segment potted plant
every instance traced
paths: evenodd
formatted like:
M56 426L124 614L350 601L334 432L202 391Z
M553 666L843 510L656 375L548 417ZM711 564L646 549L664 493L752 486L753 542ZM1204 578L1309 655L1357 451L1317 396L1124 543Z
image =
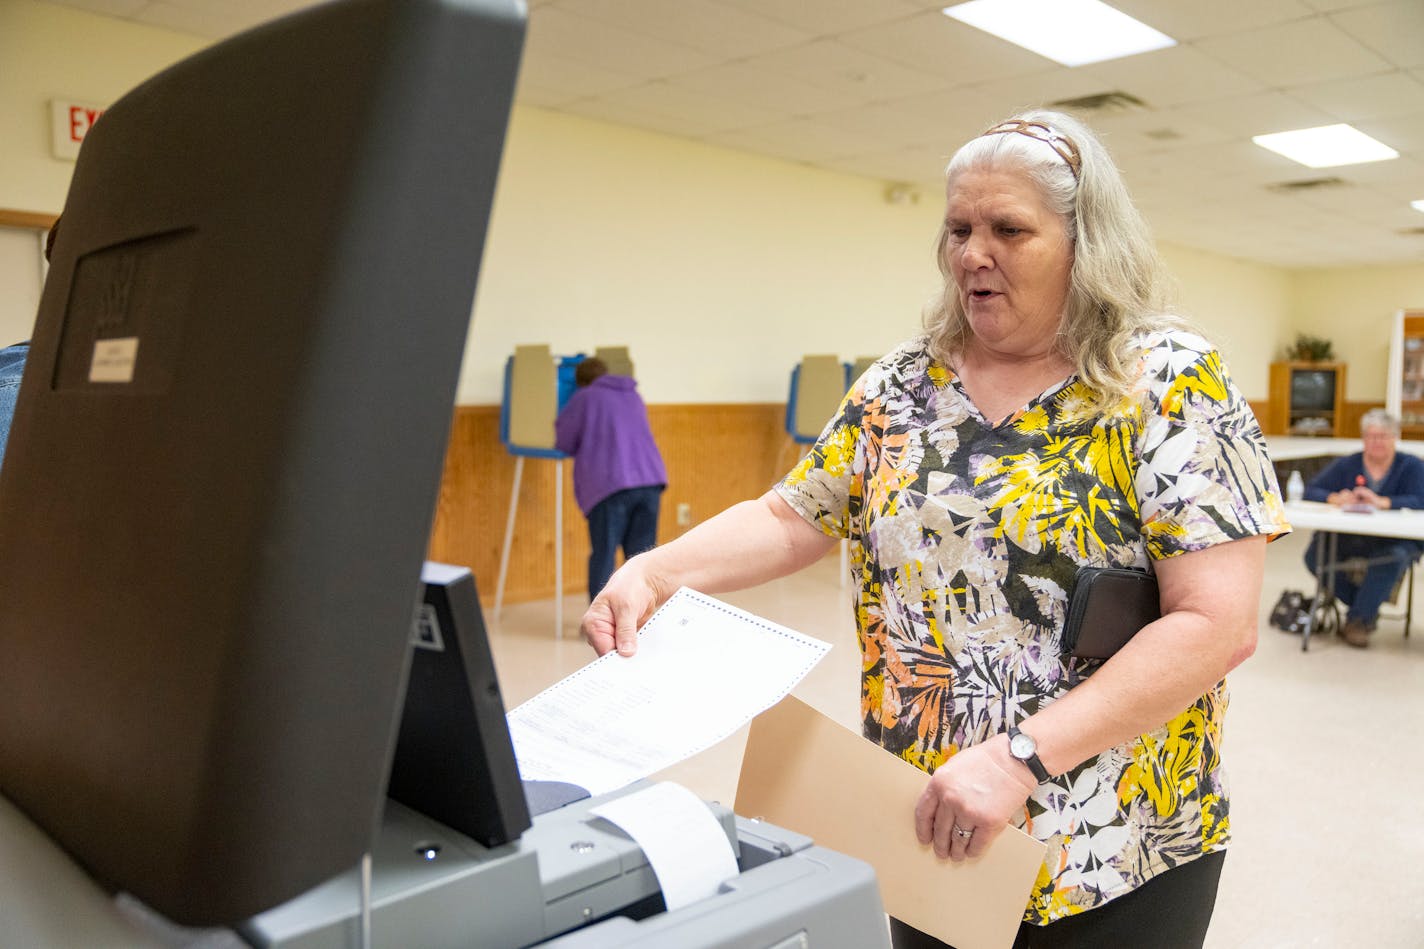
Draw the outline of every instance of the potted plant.
M1333 344L1327 339L1302 333L1297 335L1294 344L1287 350L1287 358L1292 361L1313 362L1327 362L1333 359Z

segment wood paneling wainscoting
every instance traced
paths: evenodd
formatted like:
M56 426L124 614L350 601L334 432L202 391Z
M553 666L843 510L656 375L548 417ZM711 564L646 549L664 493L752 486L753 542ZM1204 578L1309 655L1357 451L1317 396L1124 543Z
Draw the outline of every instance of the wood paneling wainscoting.
M660 510L659 542L666 542L685 530L675 524L678 504L690 504L694 524L737 502L762 495L795 461L798 453L783 429L785 404L669 404L648 406L651 426L667 467L669 483ZM429 551L431 560L468 566L475 575L483 604L493 604L516 460L498 440L499 406L456 406ZM555 461L529 457L525 462L505 589L505 603L547 598L554 596ZM586 523L572 496L572 458L563 462L564 554L565 594L585 590L589 548Z

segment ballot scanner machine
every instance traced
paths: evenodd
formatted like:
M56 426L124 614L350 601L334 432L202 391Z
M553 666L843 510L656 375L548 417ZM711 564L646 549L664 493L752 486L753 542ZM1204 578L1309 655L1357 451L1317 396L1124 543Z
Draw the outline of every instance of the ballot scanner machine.
M592 810L608 801L639 792L646 781L598 797L561 782L519 781L472 575L464 568L425 564L423 604L412 634L412 659L389 793L375 842L361 865L234 927L227 935L261 949L354 949L360 947L511 949L536 946L563 949L744 949L889 949L888 930L874 871L864 862L816 845L808 836L737 814L716 803L707 804L736 856L738 873L722 883L715 895L668 912L654 870L638 842ZM214 946L212 929L179 931L149 909L117 904L48 843L36 858L38 831L10 808L0 808L5 842L27 837L27 851L0 842L0 879L21 884L0 897L0 917L10 920L10 935L38 948L93 942L117 947Z
M811 839L769 824L739 817L711 803L737 853L740 874L726 881L717 895L671 912L664 911L657 882L640 847L610 823L589 814L589 809L626 791L576 802L534 818L532 827L511 844L489 849L397 803L389 803L375 850L371 894L371 939L374 946L593 949L691 947L753 949L824 947L831 949L889 949L888 932L874 873L866 863L814 845ZM359 874L352 872L250 921L240 931L251 944L286 949L345 949L359 944Z
M809 837L708 804L737 859L738 873L705 900L667 911L654 868L636 840L593 811L603 803L639 791L646 781L597 797L562 781L521 781L473 575L465 568L428 562L422 571L423 597L411 638L411 663L382 824L373 849L369 881L356 869L245 923L239 930L251 944L272 949L337 949L357 945L364 925L377 946L468 947L757 947L823 946L868 949L888 945L884 914L874 872L862 861L814 845Z

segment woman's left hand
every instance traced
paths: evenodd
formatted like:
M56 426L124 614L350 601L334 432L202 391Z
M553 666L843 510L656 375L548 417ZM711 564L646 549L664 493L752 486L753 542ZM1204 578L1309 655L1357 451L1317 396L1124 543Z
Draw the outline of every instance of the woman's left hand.
M1009 755L1007 736L1002 734L983 743L961 750L935 771L915 808L915 824L917 837L921 844L932 844L937 856L958 861L982 854L1007 825L1011 818L1020 813L1036 786L1026 766Z

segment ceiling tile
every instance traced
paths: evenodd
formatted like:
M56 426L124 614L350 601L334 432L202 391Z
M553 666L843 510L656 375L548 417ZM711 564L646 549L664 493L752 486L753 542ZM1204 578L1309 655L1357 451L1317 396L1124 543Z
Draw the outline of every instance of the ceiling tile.
M84 10L93 13L120 18L130 18L136 16L143 8L149 4L149 0L51 0L55 5Z
M1374 5L1347 10L1330 15L1330 20L1346 33L1399 67L1424 67L1424 4L1417 0L1403 0L1399 2Z
M719 130L701 116L692 113L679 116L672 116L653 112L607 98L590 98L560 105L560 111L578 115L603 122L629 126L647 131L686 138L698 138Z
M1093 77L1104 91L1115 90L1130 93L1153 107L1165 107L1232 96L1248 95L1265 91L1263 83L1240 71L1207 56L1193 46L1178 46L1082 67L1080 71Z
M1196 44L1204 53L1273 87L1299 85L1315 81L1352 77L1389 71L1391 64L1332 24L1323 15L1265 28L1206 38Z
M1315 10L1323 12L1331 12L1367 6L1379 5L1380 0L1301 0L1308 6Z
M736 100L709 96L665 81L653 81L607 94L597 98L610 106L627 108L645 116L659 116L680 123L679 127L695 127L681 124L689 121L687 117L694 117L699 136L714 131L721 131L754 126L762 126L792 118L787 113L772 109L753 99Z
M714 57L697 50L568 13L556 6L537 8L530 16L524 54L529 57L548 58L563 58L592 65L614 73L625 72L644 78L659 78L707 66L716 61Z
M966 86L959 86L895 100L895 106L924 114L927 123L942 130L956 146L1016 113L1031 108L1044 106L1046 99L1058 94L1083 95L1099 89L1090 82L1082 82L1083 77L1065 69L1053 73L1061 80L1053 84L1025 79L1007 79Z
M1284 94L1274 92L1253 96L1224 99L1209 103L1185 105L1178 111L1204 124L1216 127L1232 135L1248 139L1256 135L1329 124L1333 121L1330 114Z
M1050 60L948 17L937 10L930 10L913 17L845 33L837 38L844 44L943 78L953 84L975 83L1002 77L1045 72L1057 65Z
M1403 70L1363 78L1342 80L1291 88L1287 91L1292 97L1321 109L1342 121L1396 116L1413 114L1424 116L1424 82Z
M945 136L942 129L924 120L924 116L912 110L897 108L894 104L877 103L824 113L815 117L817 121L866 138L868 146L866 150L881 152L906 147L913 147L942 142Z
M793 25L800 30L820 36L829 36L871 25L914 15L919 9L918 5L904 0L720 0L724 5L753 11L760 15Z
M1148 110L1098 115L1089 114L1084 116L1089 125L1097 131L1110 151L1117 155L1176 152L1226 140L1231 136L1220 128L1182 110Z
M1193 0L1186 2L1179 0L1113 0L1112 6L1181 42L1196 40L1201 38L1278 24L1310 16L1313 11L1300 0Z
M763 148L771 154L800 161L830 160L868 154L877 150L875 142L867 140L865 136L823 123L816 118L794 120L760 127L707 135L707 141L732 147L756 150Z
M521 61L517 95L537 95L543 104L580 99L632 86L644 81L639 77L609 70L602 67L560 57L524 56Z
M1383 117L1360 120L1352 123L1359 130L1404 153L1417 152L1424 152L1424 116L1417 114Z
M749 65L823 87L843 97L847 104L900 97L944 87L948 84L943 78L901 66L888 59L881 58L832 40L819 40L813 43L746 59Z
M706 0L676 0L675 6L664 0L560 0L558 9L572 15L583 17L721 57L738 58L806 42L814 36L777 21L761 16L754 12Z
M795 115L809 115L841 108L849 102L865 102L867 97L851 97L812 83L771 72L763 67L742 62L721 64L670 77L666 81L671 85L684 87L714 97L735 99L753 99L767 107Z
M1381 193L1388 194L1405 201L1424 199L1424 158L1402 157L1392 161L1369 163L1350 167L1347 174L1350 178Z

